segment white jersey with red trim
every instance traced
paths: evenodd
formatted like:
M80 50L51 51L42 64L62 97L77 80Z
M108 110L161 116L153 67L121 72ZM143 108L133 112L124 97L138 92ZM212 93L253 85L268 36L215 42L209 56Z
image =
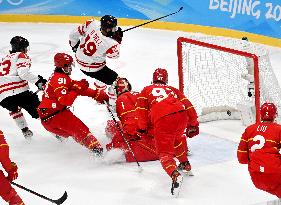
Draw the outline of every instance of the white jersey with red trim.
M35 83L39 80L38 76L35 75L30 72L31 60L28 55L22 52L17 52L8 55L1 60L0 65L0 102L4 99L10 96L12 96L23 92L28 90L29 89L28 82Z
M106 64L106 57L111 58L118 58L120 53L120 44L115 40L109 37L103 35L100 30L100 22L96 20L92 19L87 21L83 24L79 26L74 30L70 33L69 40L70 46L74 47L80 39L80 44L77 50L76 55L76 59L82 70L88 72L94 72L98 71L103 68Z

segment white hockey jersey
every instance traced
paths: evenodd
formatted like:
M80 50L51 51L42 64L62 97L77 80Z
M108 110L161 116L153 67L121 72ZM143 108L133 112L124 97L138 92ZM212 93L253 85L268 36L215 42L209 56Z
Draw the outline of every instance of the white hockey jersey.
M28 82L35 83L39 80L38 76L35 75L30 72L31 60L28 55L22 52L16 52L18 53L13 53L8 55L4 58L2 60L0 63L0 102L4 99L10 96L12 96L23 92L28 90L29 89Z
M76 45L80 39L80 44L77 50L76 55L76 61L80 66L81 70L88 72L94 72L98 71L103 68L106 64L106 57L111 58L118 58L120 53L120 44L115 40L109 37L103 35L100 30L100 22L96 20L92 19L87 21L83 24L79 26L69 34L69 42L72 47Z

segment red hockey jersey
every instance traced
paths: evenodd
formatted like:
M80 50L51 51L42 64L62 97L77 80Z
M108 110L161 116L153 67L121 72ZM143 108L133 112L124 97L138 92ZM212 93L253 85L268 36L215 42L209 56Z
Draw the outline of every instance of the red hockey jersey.
M116 110L118 117L120 120L122 124L123 129L126 133L130 135L134 135L137 128L137 117L135 104L136 104L138 92L134 92L132 91L130 92L126 92L122 94L117 98L116 103Z
M281 125L274 123L256 123L246 128L242 136L238 147L237 156L240 163L244 164L248 164L249 168L249 171L255 172L274 173L281 173L281 156L280 152L281 144Z
M0 161L2 165L2 166L6 171L7 172L12 169L12 163L9 157L9 147L4 137L4 135L2 131L0 131Z
M189 100L177 89L171 86L163 84L152 84L144 88L140 94L137 99L137 110L139 119L138 122L139 128L146 130L149 123L153 123L152 124L162 117L176 112L187 110L189 118L190 125L198 125L197 118L197 114L193 106Z

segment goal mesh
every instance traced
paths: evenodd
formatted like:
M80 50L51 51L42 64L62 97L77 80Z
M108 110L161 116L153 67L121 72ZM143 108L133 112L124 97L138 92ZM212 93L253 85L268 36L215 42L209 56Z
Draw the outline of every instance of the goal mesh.
M177 47L178 57L179 87L190 100L193 104L198 113L200 122L223 119L241 119L241 113L239 107L240 104L252 105L255 112L255 120L260 122L260 113L259 108L262 103L267 102L272 102L277 106L280 114L281 102L281 91L271 65L267 51L264 46L246 41L231 38L210 36L191 36L187 38L183 37L178 38ZM255 98L248 97L248 87L249 81L241 77L248 72L247 68L248 62L252 62L254 72ZM277 120L280 122L280 116Z

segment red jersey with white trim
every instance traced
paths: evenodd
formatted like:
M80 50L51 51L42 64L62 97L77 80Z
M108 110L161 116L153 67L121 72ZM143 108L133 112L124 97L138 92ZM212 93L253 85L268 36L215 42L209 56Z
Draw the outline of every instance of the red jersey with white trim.
M0 101L1 101L6 98L23 92L28 90L29 89L28 82L35 83L39 80L38 76L31 73L30 69L31 65L31 60L28 55L22 52L17 52L8 55L1 60L0 65Z
M67 106L71 106L74 101L78 95L75 91L71 90L71 88L73 84L73 82L69 75L62 73L54 72L46 84L42 98L42 100L38 108L51 108L54 110L61 110Z
M163 84L152 84L144 88L140 94L137 99L137 110L139 119L138 122L139 128L143 129L145 130L150 122L154 124L158 120L162 117L176 112L187 110L189 118L189 124L198 124L197 120L198 116L193 106L189 100L177 89L171 86Z
M117 98L116 103L116 112L122 124L123 128L127 133L132 135L134 134L134 130L128 130L126 125L137 125L137 120L136 105L137 97L139 93L138 92L130 91L131 92L126 92L122 94ZM130 128L132 127L130 126L129 126Z
M76 55L76 59L82 70L88 72L95 72L103 68L106 64L106 57L111 58L118 58L120 51L120 44L115 40L109 37L103 35L100 30L100 21L92 19L87 21L83 24L79 26L74 30L70 33L69 40L71 47L75 46L80 39L80 44L77 50Z
M280 152L281 144L281 125L274 123L264 123L256 123L246 128L241 138L238 148L237 153L238 161L243 164L248 164L249 168L249 171L255 172L274 173L281 173L281 156Z

